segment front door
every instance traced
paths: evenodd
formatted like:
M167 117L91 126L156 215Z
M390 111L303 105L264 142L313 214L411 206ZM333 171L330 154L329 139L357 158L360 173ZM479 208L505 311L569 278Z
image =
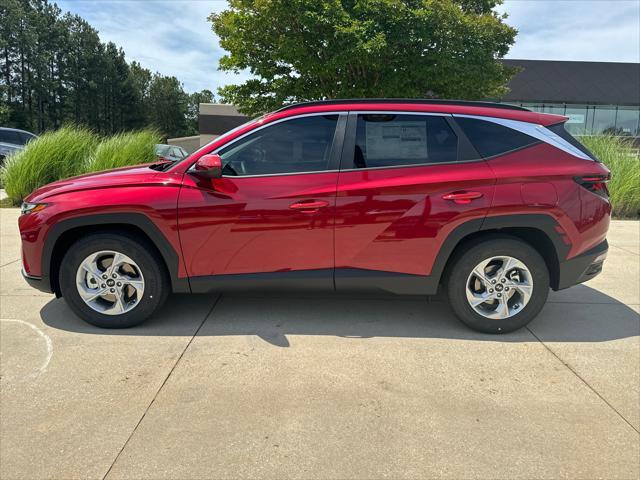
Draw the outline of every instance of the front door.
M313 114L279 121L260 127L222 147L216 152L222 157L223 177L219 179L204 179L187 172L179 198L179 229L185 263L193 291L206 291L233 286L234 281L247 287L258 286L263 282L284 286L289 278L296 285L307 279L306 285L333 289L334 247L333 236L338 157L342 140L336 132L343 132L346 118L337 114L317 115Z

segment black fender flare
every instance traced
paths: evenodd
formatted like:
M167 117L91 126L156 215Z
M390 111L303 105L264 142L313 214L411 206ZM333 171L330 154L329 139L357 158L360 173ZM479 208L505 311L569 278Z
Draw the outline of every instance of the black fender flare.
M129 225L142 231L154 245L160 253L167 267L174 293L190 293L189 278L178 278L179 255L160 230L150 218L141 213L106 213L104 214L91 214L70 218L56 223L48 232L44 244L41 261L43 287L47 287L51 293L54 289L54 283L51 277L51 271L53 252L58 241L63 234L73 229L81 227L107 227L111 225Z
M495 231L499 233L501 229L510 228L526 228L539 230L546 235L553 244L558 262L562 262L568 255L570 248L563 240L561 235L556 229L559 225L552 216L545 214L519 214L515 215L506 215L488 216L481 219L472 219L456 227L445 239L437 255L430 275L439 282L450 258L456 247L470 235L486 231Z

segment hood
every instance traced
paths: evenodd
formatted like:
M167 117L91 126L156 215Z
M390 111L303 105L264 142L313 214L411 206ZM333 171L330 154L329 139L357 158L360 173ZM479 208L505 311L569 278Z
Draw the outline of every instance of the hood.
M48 184L32 192L25 200L34 203L42 201L52 196L61 194L100 188L109 188L127 186L137 186L152 183L160 172L148 167L152 164L147 164L130 167L125 167L116 169L93 173L68 178Z

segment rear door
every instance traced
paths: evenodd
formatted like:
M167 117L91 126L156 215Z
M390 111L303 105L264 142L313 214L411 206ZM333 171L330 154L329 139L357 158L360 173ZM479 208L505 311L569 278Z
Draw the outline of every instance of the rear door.
M258 128L217 150L222 159L224 178L207 180L187 172L179 199L179 226L184 258L194 292L207 290L208 277L239 274L253 275L252 279L279 282L296 272L295 278L306 278L314 286L333 289L334 248L333 233L338 165L347 114L312 114L274 122ZM244 284L251 284L250 279L244 278Z
M336 289L349 288L358 283L352 279L367 276L370 283L376 283L375 276L389 280L389 273L419 276L428 276L441 245L451 231L466 220L484 218L491 203L495 180L491 170L477 154L449 115L382 112L351 112L349 119L337 189L335 242L336 248Z

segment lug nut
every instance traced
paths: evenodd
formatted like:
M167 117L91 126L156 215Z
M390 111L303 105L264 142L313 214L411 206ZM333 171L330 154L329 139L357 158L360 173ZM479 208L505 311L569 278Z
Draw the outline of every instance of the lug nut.
M117 282L117 286L119 287L123 285L122 284L121 282Z
M112 287L110 290L111 293L114 293L115 291L114 287L113 289Z
M101 286L102 288L106 288L106 284L103 283Z
M104 279L106 279L108 276L105 274L103 274L102 277Z
M489 289L489 293L493 293L495 291L493 289Z
M115 278L113 279L117 278L117 275L116 274L112 274L112 278Z
M509 287L505 287L505 291L509 291Z
M495 279L491 281L492 284L496 284L496 280Z
M500 282L505 283L506 280L504 278L500 280L502 281Z
M498 292L497 297L500 298L501 296L500 292L499 294Z

